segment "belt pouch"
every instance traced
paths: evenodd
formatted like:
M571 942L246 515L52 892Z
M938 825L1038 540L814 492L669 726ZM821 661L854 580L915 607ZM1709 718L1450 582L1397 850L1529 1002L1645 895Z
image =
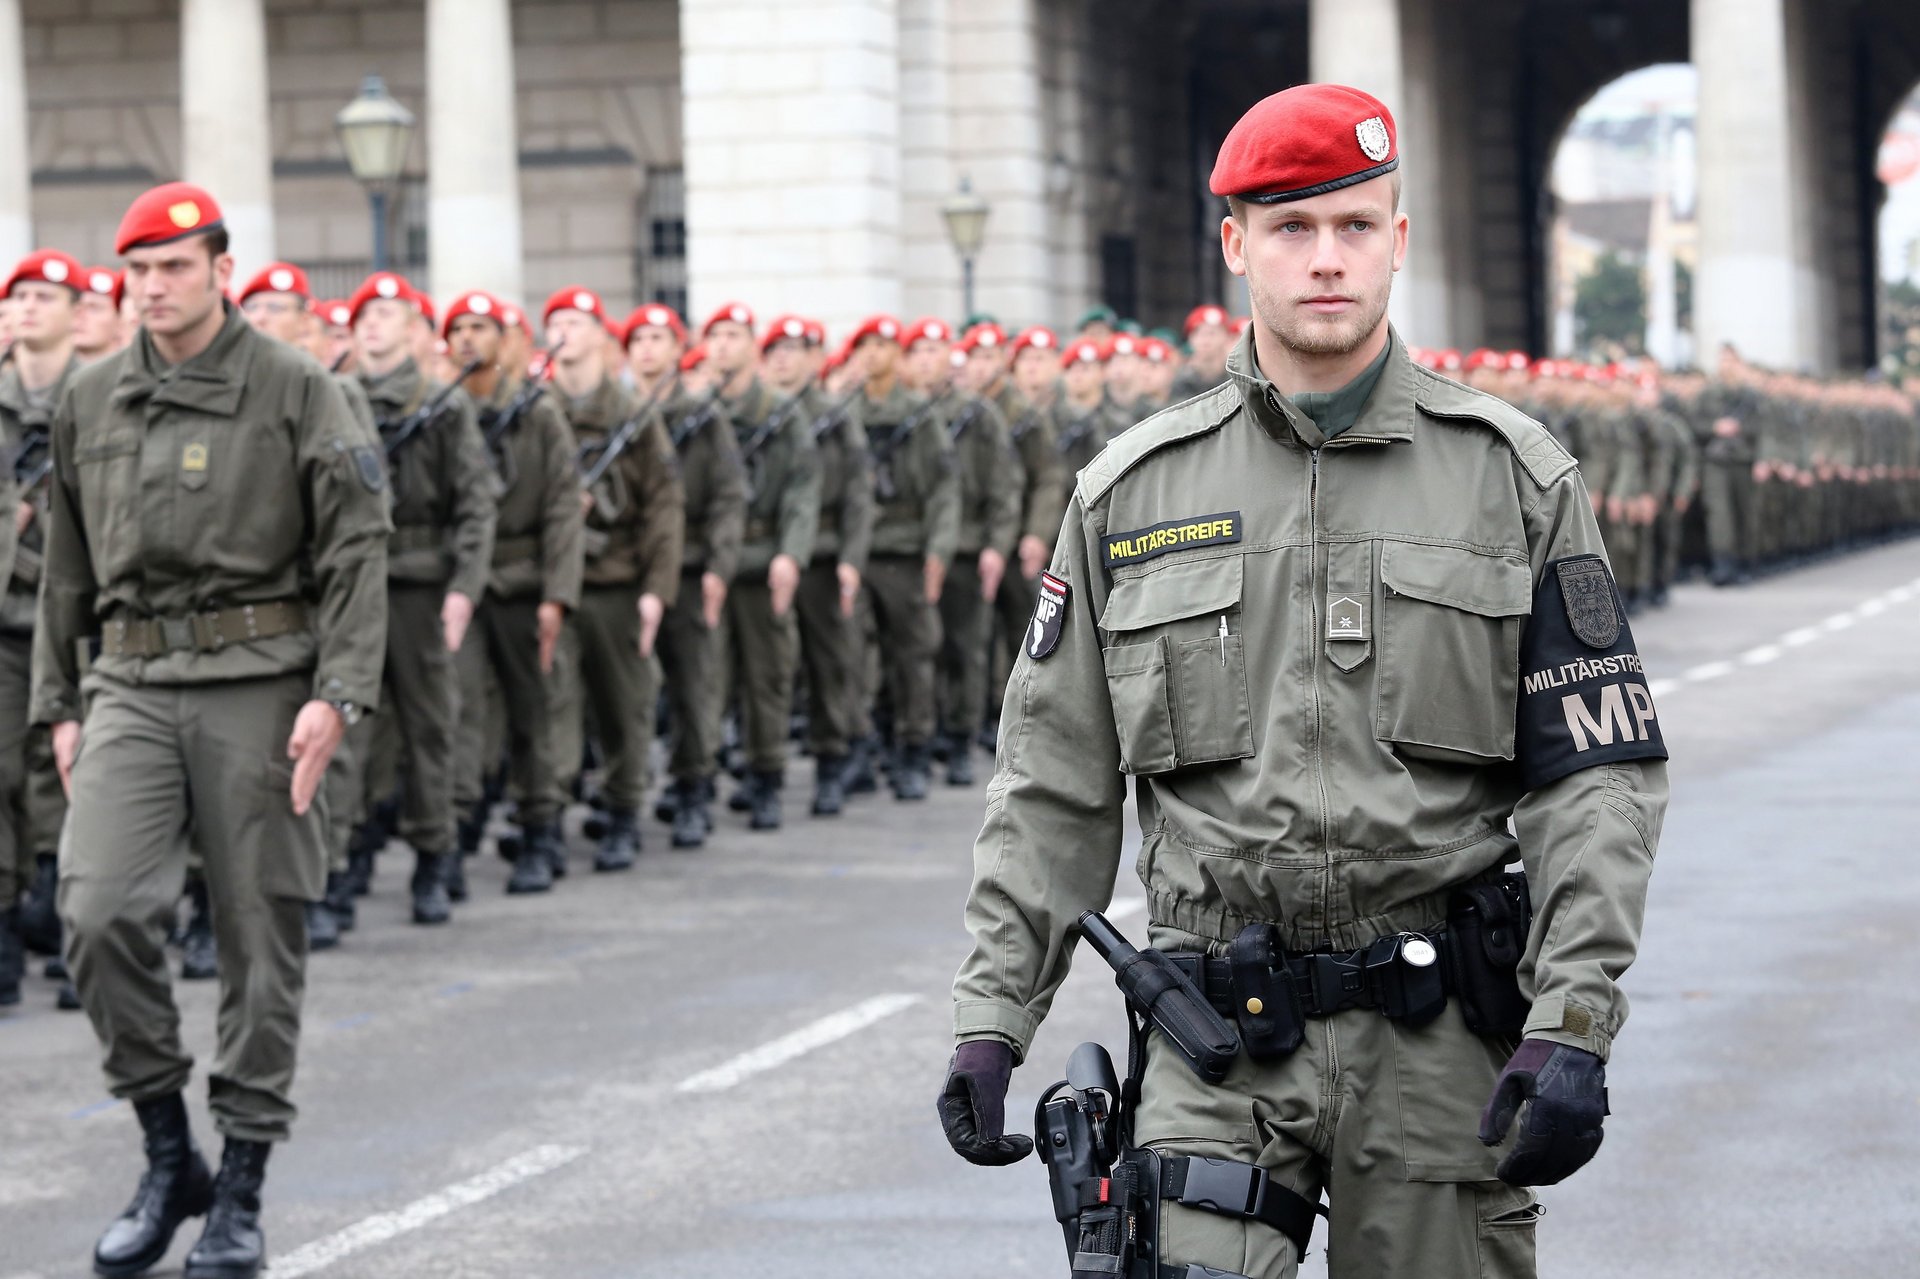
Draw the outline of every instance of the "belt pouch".
M1272 923L1255 923L1241 930L1229 945L1230 986L1242 1042L1250 1056L1258 1060L1282 1059L1298 1049L1305 1038L1302 1005L1284 961L1278 930Z
M1519 1038L1530 1008L1519 987L1516 971L1525 948L1532 915L1524 876L1506 875L1492 882L1463 886L1451 894L1448 930L1450 944L1444 949L1450 969L1449 973L1467 1028L1479 1034L1504 1038Z

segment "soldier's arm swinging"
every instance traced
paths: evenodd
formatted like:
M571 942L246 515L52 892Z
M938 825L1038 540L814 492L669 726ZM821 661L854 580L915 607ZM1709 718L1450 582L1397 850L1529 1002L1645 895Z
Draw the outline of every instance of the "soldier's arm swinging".
M58 408L49 443L49 507L31 659L31 722L51 726L53 748L63 788L70 788L70 773L80 740L79 645L91 634L94 624L97 583L79 510L74 455L75 426L70 413L72 396L70 391Z

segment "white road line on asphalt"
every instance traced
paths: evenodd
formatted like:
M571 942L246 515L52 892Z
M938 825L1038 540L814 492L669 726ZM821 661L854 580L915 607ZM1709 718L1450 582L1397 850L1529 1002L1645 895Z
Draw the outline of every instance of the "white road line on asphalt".
M353 1254L421 1228L442 1217L495 1196L519 1184L562 1167L587 1153L585 1146L543 1145L529 1150L481 1174L427 1196L393 1212L374 1215L272 1261L267 1272L271 1279L294 1279L317 1272Z
M1832 616L1825 619L1819 624L1822 630L1828 632L1838 632L1849 628L1856 624L1856 618L1850 613L1845 613Z
M1854 611L1858 617L1865 618L1872 617L1884 612L1889 606L1888 600L1883 596L1871 598L1862 602Z
M1914 597L1916 588L1912 586L1900 586L1888 592L1886 598L1892 603L1905 603Z
M775 1068L809 1052L846 1037L921 1001L920 995L896 993L878 996L819 1020L740 1055L712 1069L695 1074L677 1085L676 1091L683 1093L717 1092L727 1090L753 1076Z
M1669 693L1682 686L1682 680L1671 678L1656 679L1649 682L1648 689L1652 696L1657 699L1665 697Z
M1780 644L1765 644L1749 650L1741 655L1740 662L1748 666L1764 665L1780 658L1785 650Z
M1693 683L1709 681L1732 673L1735 668L1731 661L1716 661L1694 667L1683 673L1681 678L1685 681Z
M1819 638L1821 633L1817 627L1801 627L1781 637L1780 643L1787 647L1798 647L1813 642Z

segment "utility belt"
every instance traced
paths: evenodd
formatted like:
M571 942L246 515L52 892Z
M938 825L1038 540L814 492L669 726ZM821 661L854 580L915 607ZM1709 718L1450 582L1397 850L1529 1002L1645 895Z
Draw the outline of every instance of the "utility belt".
M1457 999L1468 1028L1482 1035L1518 1038L1530 1007L1519 991L1517 972L1532 918L1525 875L1513 873L1453 890L1446 923L1430 930L1382 936L1364 947L1344 952L1287 952L1279 945L1280 930L1273 924L1251 924L1233 939L1226 954L1176 953L1168 957L1202 991L1216 1011L1235 1020L1246 1052L1258 1061L1286 1057L1303 1042L1305 1020L1365 1008L1415 1028L1437 1018L1450 998Z
M397 526L389 537L389 549L394 552L405 552L423 550L445 550L447 545L447 528L437 525L410 525Z
M190 614L183 617L117 617L107 622L99 638L99 655L109 657L156 658L173 651L217 652L230 644L275 638L310 628L307 604L295 598L228 607Z
M494 544L491 563L496 567L538 559L542 548L541 538L535 534L501 538L497 537Z

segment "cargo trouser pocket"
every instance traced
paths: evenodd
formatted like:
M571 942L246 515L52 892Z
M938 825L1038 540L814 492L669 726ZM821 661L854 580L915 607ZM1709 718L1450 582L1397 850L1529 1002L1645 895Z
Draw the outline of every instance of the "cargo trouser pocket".
M1492 1182L1504 1147L1487 1147L1478 1140L1478 1120L1506 1058L1498 1043L1467 1030L1456 1003L1450 1003L1437 1019L1414 1030L1400 1023L1387 1022L1393 1042L1401 1147L1407 1180L1422 1182Z
M1533 1279L1536 1274L1536 1226L1545 1209L1528 1190L1497 1182L1477 1190L1478 1240L1481 1279Z
M1376 694L1376 736L1410 756L1448 762L1476 763L1513 759L1521 629L1531 605L1531 574L1521 559L1448 546L1393 542L1382 547L1381 576L1384 584L1380 623L1380 664Z
M1235 556L1171 564L1144 576L1116 581L1102 614L1100 630L1115 641L1104 649L1103 658L1121 750L1121 770L1131 774L1149 774L1252 757L1254 752L1244 637L1240 634L1241 560Z

